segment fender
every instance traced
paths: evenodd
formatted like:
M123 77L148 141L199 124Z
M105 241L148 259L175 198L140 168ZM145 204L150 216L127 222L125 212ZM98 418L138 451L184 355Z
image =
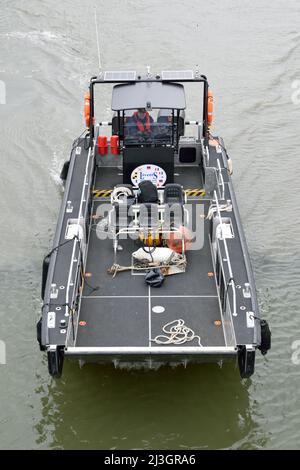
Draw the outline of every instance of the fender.
M48 369L49 373L52 377L57 378L61 377L63 367L64 357L64 346L56 346L58 345L53 346L51 345L48 350L47 356L48 358Z
M238 347L238 362L240 374L241 378L248 378L254 373L255 361L255 355L256 351L251 346L250 348L245 345Z

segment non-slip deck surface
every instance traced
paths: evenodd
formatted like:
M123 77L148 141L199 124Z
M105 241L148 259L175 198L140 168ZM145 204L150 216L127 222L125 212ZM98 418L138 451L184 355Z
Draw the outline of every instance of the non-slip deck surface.
M163 325L169 322L180 318L199 335L203 346L224 346L224 340L222 326L215 326L214 321L220 319L220 311L215 282L214 278L209 276L213 269L208 236L207 232L203 249L187 252L188 265L185 273L166 277L164 284L159 288L149 288L144 281L144 275L136 274L131 271L118 273L114 278L106 272L113 262L112 240L98 240L95 229L91 231L90 242L86 270L90 275L84 289L81 306L80 319L84 324L78 327L77 346L155 346L151 339L161 333ZM131 266L131 253L137 248L133 240L122 240L120 243L124 249L118 253L117 261L120 265ZM155 313L151 310L156 306L164 307L164 313ZM198 341L194 340L184 346L198 346ZM97 289L92 290L91 286Z
M186 189L199 188L203 188L203 182L201 173L199 167L186 166L188 167L175 167L174 182L182 185ZM111 189L117 184L122 184L123 178L122 167L112 167L102 166L97 168L95 187L98 189Z
M76 345L81 346L117 347L132 346L157 346L151 340L162 333L162 327L167 323L180 318L184 320L186 325L193 329L194 333L201 337L201 345L206 346L224 346L222 327L214 325L214 320L220 319L218 300L216 297L164 297L156 296L157 290L149 288L149 296L129 298L123 297L114 297L108 298L94 297L84 298L82 302L80 320L86 321L85 325L79 327ZM185 343L184 346L199 346L196 337L193 341ZM156 313L152 309L159 306L165 309L163 313Z
M165 324L174 320L181 319L200 337L202 346L221 346L225 345L222 326L216 326L214 322L220 319L220 311L215 282L211 274L213 270L208 233L208 223L204 225L201 238L202 248L187 252L187 268L185 273L166 277L163 285L159 288L149 288L144 281L144 274L129 271L118 273L114 278L106 271L114 263L112 239L100 240L97 235L97 220L95 220L91 228L86 270L89 274L88 281L85 285L82 300L76 345L100 347L149 346L155 347L154 338L162 332L162 328ZM98 189L109 189L122 182L122 170L118 168L100 167L97 171L95 186ZM198 167L176 167L175 180L187 188L199 188L202 184L201 175ZM120 240L122 251L118 252L117 263L123 266L132 265L131 253L139 247L132 239ZM93 214L97 213L109 199L97 198L94 203ZM184 346L198 346L198 339L185 343ZM162 313L155 313L155 307L161 307Z

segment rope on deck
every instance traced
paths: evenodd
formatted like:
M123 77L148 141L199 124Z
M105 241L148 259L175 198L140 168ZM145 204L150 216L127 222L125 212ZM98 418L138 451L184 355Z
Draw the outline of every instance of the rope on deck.
M195 334L193 330L186 325L183 319L177 319L172 321L165 324L162 329L165 334L158 335L150 341L157 343L155 344L160 344L164 345L171 344L180 345L198 338L198 345L202 347L200 336Z

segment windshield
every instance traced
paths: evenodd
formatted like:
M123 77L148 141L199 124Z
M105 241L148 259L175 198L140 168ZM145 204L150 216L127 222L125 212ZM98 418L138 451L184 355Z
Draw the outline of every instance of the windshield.
M136 110L124 110L124 144L141 144L168 145L172 145L172 110L158 110L154 109L148 112L144 109L140 109ZM176 128L174 125L174 133L176 133Z

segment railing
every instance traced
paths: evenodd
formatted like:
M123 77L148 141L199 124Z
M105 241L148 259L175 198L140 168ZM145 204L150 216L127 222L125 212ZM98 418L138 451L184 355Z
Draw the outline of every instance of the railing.
M216 175L218 186L218 190L220 198L220 199L224 199L225 193L225 187L224 178L223 178L221 165L219 159L217 159L217 164L218 168L216 169L217 171L217 175ZM205 163L208 168L209 164L210 156L209 154L209 150L208 146L203 147L203 143L202 145L202 152L205 158Z
M81 266L84 264L86 252L84 239L85 237L85 223L83 206L87 203L89 187L91 182L89 180L89 169L91 157L91 148L89 148L85 171L80 203L77 220L77 224L79 227L83 223L83 237L81 241L76 236L74 239L71 260L70 262L68 280L66 290L66 300L65 313L69 318L72 314L71 322L69 322L69 331L68 338L70 333L70 326L72 326L73 332L73 342L74 340L74 320L73 307L74 307L77 295L77 287L80 280L80 274ZM72 287L72 294L70 299L70 290Z
M219 188L220 198L223 199L224 199L225 189L224 179L222 174L222 170L220 165L220 161L221 160L217 159L218 171L218 177L217 175Z
M117 257L118 237L123 234L128 235L138 234L141 230L145 230L148 233L153 233L163 235L169 235L172 233L176 233L180 236L182 244L182 255L185 256L185 240L183 234L179 228L173 227L164 227L165 223L164 217L166 212L166 205L164 204L158 206L158 214L157 224L152 227L151 224L147 226L140 225L139 219L138 217L141 212L141 208L145 208L144 204L133 204L131 208L133 216L133 224L122 228L119 227L118 231L114 230L112 233L113 237L114 259L114 265L117 261ZM109 219L109 227L113 227L115 229L117 225L116 220L115 209L113 208L109 213L108 217ZM188 211L184 207L184 222L189 223L189 215ZM147 215L148 213L147 209L146 207Z
M236 288L232 269L227 243L225 235L224 225L222 219L219 203L217 193L218 192L214 191L214 198L217 210L218 218L219 216L219 221L221 228L221 239L219 240L222 240L225 252L228 269L229 275L229 285L231 286L233 299L233 308L232 315L235 316L237 315L236 306ZM226 297L227 297L228 292L225 292ZM226 304L226 300L227 300L225 297L225 306Z

